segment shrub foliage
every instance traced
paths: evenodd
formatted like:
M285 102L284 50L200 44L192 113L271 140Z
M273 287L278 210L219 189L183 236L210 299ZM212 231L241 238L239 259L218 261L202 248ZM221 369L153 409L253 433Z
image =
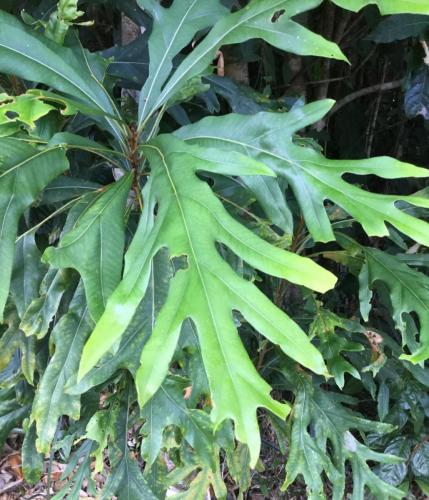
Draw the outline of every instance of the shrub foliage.
M310 29L306 14L323 0L255 0L240 2L213 0L151 0L95 2L95 7L76 0L30 2L20 16L14 7L0 11L0 71L3 75L0 99L0 309L3 322L0 339L0 444L13 428L24 422L23 467L27 482L39 480L45 453L67 462L64 478L69 480L55 498L78 498L84 480L92 489L94 470L107 476L100 498L164 498L168 489L176 488L175 498L204 499L208 491L216 498L241 497L261 469L261 437L279 452L285 468L283 491L295 483L305 483L307 498L343 498L347 490L358 500L369 494L400 499L414 479L423 491L428 488L429 452L424 437L427 433L429 373L424 364L429 357L429 279L425 273L429 237L427 189L409 190L428 176L428 170L385 156L360 159L329 158L317 141L316 125L336 110L334 100L270 99L223 76L223 52L264 46L264 50L349 63L339 46ZM400 14L381 21L371 36L377 43L418 36L415 22L427 23L427 0L331 0L336 6L356 12L370 4L383 15ZM87 36L98 8L126 14L145 29L129 46L89 51ZM416 114L424 114L420 76L417 98L412 83L407 92ZM376 176L387 189L371 189L368 180ZM356 304L348 309L341 304L352 297Z

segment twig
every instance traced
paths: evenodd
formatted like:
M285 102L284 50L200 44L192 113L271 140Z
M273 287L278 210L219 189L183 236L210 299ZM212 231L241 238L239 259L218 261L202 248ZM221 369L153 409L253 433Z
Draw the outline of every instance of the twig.
M331 115L337 112L345 106L357 99L376 92L381 92L395 89L401 87L404 82L404 78L397 80L389 82L381 83L359 90L350 94L339 101L337 103L331 111L330 114Z
M423 39L421 39L420 42L423 48L425 55L423 61L425 65L429 66L429 48L427 42Z
M374 135L379 114L382 96L382 92L383 91L379 90L373 115L371 122L367 130L366 156L369 158L371 155L372 148L374 139ZM383 71L382 80L381 84L385 83L386 74L387 70L388 63L386 59L383 67Z
M325 4L324 19L324 33L325 38L330 39L332 38L335 27L335 17L336 11L335 6L331 3ZM322 75L325 82L321 84L317 92L317 100L326 98L328 94L329 84L329 80L331 64L331 58L327 58L322 61Z
M16 481L6 486L1 490L0 491L0 497L4 494L5 494L18 488L24 483L23 479Z

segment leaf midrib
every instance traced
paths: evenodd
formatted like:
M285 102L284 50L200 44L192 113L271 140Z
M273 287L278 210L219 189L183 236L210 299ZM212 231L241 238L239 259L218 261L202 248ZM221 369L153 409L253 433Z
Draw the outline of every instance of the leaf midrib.
M98 220L100 223L104 213L115 200L116 202L116 197L121 193L121 189L123 189L123 186L128 186L125 182L117 191L117 192L112 194L111 197L100 210L100 211L95 214L91 221L84 230L80 233L71 241L65 244L58 247L58 251L67 248L72 245L85 236L87 232L91 229L93 225L97 223ZM78 230L80 226L79 227L77 221L72 230ZM90 207L93 208L97 200L94 200L94 204ZM100 197L106 193L102 193L98 196ZM81 219L84 214L82 214ZM87 210L89 211L89 207ZM113 192L113 186L112 189Z
M176 72L170 81L166 85L161 95L158 99L154 107L156 109L160 105L171 90L185 75L191 71L193 67L197 64L209 53L222 43L223 40L232 32L240 27L241 25L246 23L270 10L274 9L285 3L285 0L279 0L279 2L272 6L255 13L250 12L250 16L246 17L226 31L222 33L221 37L219 38L197 58L195 60L186 70L182 70L182 74L175 78ZM214 27L214 29L222 22L222 18Z
M371 252L364 250L365 254L374 260L386 271L396 279L401 285L403 287L407 289L411 295L415 297L416 301L420 303L423 309L429 311L429 305L422 301L422 299L416 294L414 290L407 285L401 278L393 273L391 269L390 269ZM379 280L382 279L378 278ZM392 304L393 306L393 301Z
M87 310L86 306L80 317L74 333L73 338L67 353L66 358L61 368L60 373L61 375L66 370L69 359L73 350L72 348L79 334L80 329L85 318ZM55 395L57 391L61 378L60 374L57 378L52 395L53 396ZM47 413L44 427L46 427L47 423L50 419L51 414L52 410L52 406L50 405ZM75 312L71 313L75 315ZM51 403L53 398L51 397Z
M236 395L237 401L241 401L239 395L235 387L234 380L229 365L227 361L228 357L226 355L219 335L217 326L206 286L204 280L193 245L181 202L180 198L168 167L165 156L161 150L155 146L151 145L147 145L145 146L156 150L161 159L161 162L164 167L169 182L173 191L176 202L179 208L181 217L186 231L191 251L193 257L206 299L208 305L212 323L215 327L214 329L223 358L224 358L226 367ZM241 414L241 403L238 407ZM241 415L243 423L244 421L243 415Z
M294 167L303 170L308 175L329 188L332 189L332 185L313 175L310 171L305 168L297 161L287 156L280 156L272 152L247 143L222 137L210 136L204 136L200 135L186 138L183 140L187 141L197 139L205 139L219 141L223 141L238 145L244 148L250 148L272 157L290 164ZM354 199L345 192L338 189L339 188L334 188L336 192L340 195L346 196L349 199L351 204L355 205ZM381 220L391 222L386 216L386 214L371 206L371 209L381 215ZM374 195L374 193L364 191L369 195ZM350 186L346 183L347 186ZM313 162L317 165L317 163Z
M95 104L96 104L97 108L104 112L103 108L98 104L96 100L82 88L81 88L69 78L59 71L51 67L47 64L28 55L4 44L0 43L0 47L2 47L5 49L18 54L25 58L37 63L45 67L49 70L65 79L68 82L75 88L82 93L87 97Z
M12 166L12 167L0 174L0 179L6 176L17 169L23 166L27 163L32 161L37 158L45 154L47 154L53 151L62 149L62 146L58 145L59 146L55 146L48 148L36 153L15 165Z
M0 43L0 47L3 47L4 49L18 54L25 58L30 60L44 67L63 78L73 86L77 90L82 93L104 113L107 111L86 91L75 83L61 72L51 67L47 64L9 46ZM115 127L111 124L111 120L106 117L106 120L109 124L117 136L121 144L124 145L123 137L117 135ZM90 70L91 77L95 79L98 84L102 89L104 94L110 102L110 98L98 81ZM116 106L115 105L113 108L117 113ZM86 57L84 56L87 65Z
M143 109L141 113L141 117L139 121L138 127L140 127L144 119L145 112L151 96L154 87L163 66L170 52L171 48L177 37L177 36L189 14L199 0L193 0L192 4L189 7L176 29L172 37L170 42L167 46L164 56L163 56L156 72L152 80L152 82L148 91Z

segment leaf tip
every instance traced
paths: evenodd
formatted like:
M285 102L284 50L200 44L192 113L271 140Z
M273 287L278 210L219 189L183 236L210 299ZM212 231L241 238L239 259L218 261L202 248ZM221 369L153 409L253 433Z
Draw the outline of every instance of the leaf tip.
M429 359L429 346L423 346L418 350L414 353L409 355L405 354L400 355L399 359L402 360L408 361L415 365L422 364L428 359Z

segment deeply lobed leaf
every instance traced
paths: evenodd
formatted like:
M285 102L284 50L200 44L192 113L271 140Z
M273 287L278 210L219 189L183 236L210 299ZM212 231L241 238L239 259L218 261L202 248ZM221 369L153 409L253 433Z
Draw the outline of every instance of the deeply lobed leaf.
M247 6L234 13L223 16L204 39L179 65L151 106L140 105L139 125L141 126L146 117L160 107L165 104L207 70L215 57L218 49L223 45L241 43L254 38L260 38L280 49L301 55L314 55L347 61L347 59L337 45L312 32L290 19L295 16L319 5L321 0L252 0ZM202 26L194 23L195 32ZM193 6L197 2L193 1L184 5ZM182 47L178 41L176 50ZM184 27L179 24L179 28L183 31Z
M240 341L233 320L233 310L240 311L253 326L297 361L318 373L325 373L325 366L319 353L310 343L304 332L272 303L251 283L236 275L217 252L216 243L224 244L247 262L263 271L321 291L329 289L335 282L335 277L309 260L275 248L259 238L232 218L213 194L208 185L196 176L197 171L248 175L271 172L267 168L247 162L247 167L239 154L225 154L221 160L210 151L187 145L171 136L163 136L143 148L152 166L152 176L143 193L146 204L140 226L127 253L124 279L113 294L83 353L79 377L85 375L121 336L131 319L147 288L151 260L160 248L167 247L171 257L186 256L187 268L178 271L170 283L170 292L157 320L149 342L144 347L137 379L140 404L145 404L158 389L167 373L183 322L189 318L195 323L214 402L212 417L217 425L227 418L235 420L237 437L250 446L254 464L259 452L259 435L255 413L257 406L264 406L280 416L285 416L287 407L269 398L270 388L258 375Z
M230 151L239 151L266 165L288 181L300 206L307 226L315 240L325 242L333 240L334 236L324 204L325 200L330 200L345 210L357 221L370 236L388 236L387 222L423 245L429 245L429 225L397 208L396 203L401 200L417 206L429 208L429 200L421 196L380 195L366 191L346 181L343 177L346 173L361 175L373 174L386 179L413 177L421 178L429 176L428 170L387 157L374 158L362 160L330 160L309 146L294 144L293 134L305 127L320 120L331 108L334 102L330 100L324 100L296 108L287 113L261 113L251 116L232 114L220 117L208 117L195 124L181 128L176 134L180 138L198 145Z

